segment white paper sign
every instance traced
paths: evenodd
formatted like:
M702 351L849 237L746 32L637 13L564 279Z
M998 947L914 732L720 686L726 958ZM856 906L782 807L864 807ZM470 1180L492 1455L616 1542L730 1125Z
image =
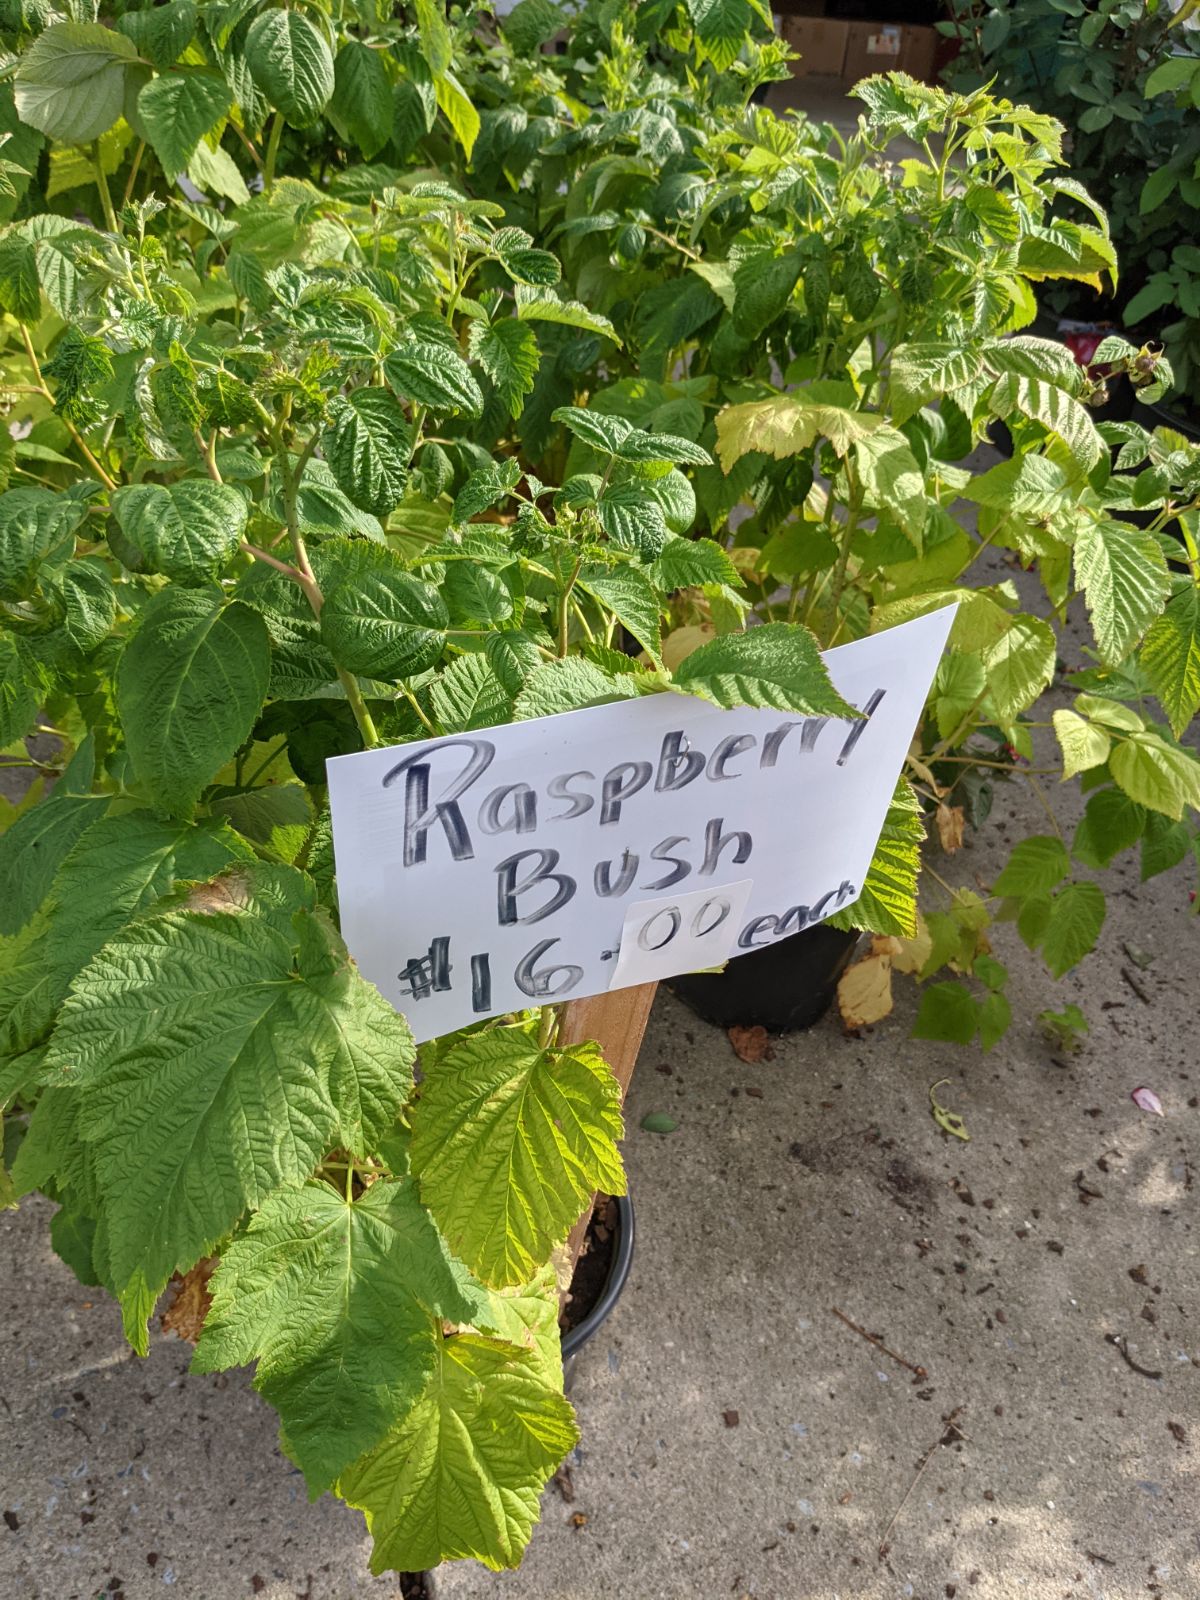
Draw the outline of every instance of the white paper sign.
M833 683L867 718L855 722L744 708L724 711L696 698L669 693L336 758L327 763L342 930L359 968L409 1020L419 1042L484 1018L711 965L809 927L857 899L954 614L951 607L825 654ZM663 900L679 909L681 932L664 947L661 963L629 950L629 926L637 932ZM714 958L694 916L716 890L731 898L748 882L729 914L735 938ZM692 938L706 951L696 960Z
M706 887L675 896L634 902L626 907L615 970L608 986L615 989L665 978L683 972L721 965L734 953L754 881L748 878L723 886Z

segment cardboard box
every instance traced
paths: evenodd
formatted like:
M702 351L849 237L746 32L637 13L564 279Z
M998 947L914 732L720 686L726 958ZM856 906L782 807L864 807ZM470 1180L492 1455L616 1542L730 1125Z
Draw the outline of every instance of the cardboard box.
M822 17L826 15L828 8L827 0L775 0L774 8L777 15L777 20L788 17Z
M817 75L839 77L843 75L849 29L848 23L833 19L796 16L785 16L780 19L782 36L792 49L798 52L802 59L792 65L796 77Z
M921 81L932 81L937 35L932 27L869 22L848 23L848 37L842 79L848 87L869 76L890 71L902 71Z

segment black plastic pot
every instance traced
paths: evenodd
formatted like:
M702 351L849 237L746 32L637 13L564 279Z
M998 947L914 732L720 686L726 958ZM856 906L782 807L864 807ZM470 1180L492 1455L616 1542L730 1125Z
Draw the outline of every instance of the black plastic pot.
M627 1195L614 1197L617 1210L614 1246L609 1270L598 1298L582 1319L562 1336L561 1345L564 1368L564 1382L568 1383L575 1358L583 1347L596 1333L614 1308L624 1288L632 1266L635 1231L633 1206Z
M669 980L668 985L695 1014L720 1027L761 1025L773 1034L811 1028L831 1006L840 977L849 963L860 934L822 924L731 959L722 973L690 973Z

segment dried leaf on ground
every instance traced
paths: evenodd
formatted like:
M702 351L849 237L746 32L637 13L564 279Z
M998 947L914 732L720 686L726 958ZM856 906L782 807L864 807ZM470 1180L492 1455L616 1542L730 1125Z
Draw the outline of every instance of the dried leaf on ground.
M867 954L846 970L838 984L837 996L839 1009L845 1027L852 1030L869 1025L890 1014L893 1005L891 975L894 958L902 952L902 942L894 937L877 935L872 940Z
M727 1030L731 1044L736 1055L744 1062L751 1064L774 1060L775 1055L766 1028L761 1025L745 1026L734 1025Z
M204 1257L183 1276L176 1275L173 1281L177 1286L175 1297L163 1315L161 1324L163 1332L172 1332L182 1339L194 1344L198 1341L212 1303L208 1283L218 1264L218 1257Z
M965 814L963 806L952 806L940 801L936 814L936 825L942 849L948 854L954 853L962 847L964 834Z

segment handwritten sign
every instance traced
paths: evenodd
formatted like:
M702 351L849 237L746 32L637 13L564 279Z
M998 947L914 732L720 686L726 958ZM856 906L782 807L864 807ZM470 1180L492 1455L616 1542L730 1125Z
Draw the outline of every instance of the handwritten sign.
M949 608L825 654L833 684L866 718L853 722L748 708L721 710L699 699L669 693L336 758L328 766L342 930L360 969L409 1020L419 1042L508 1011L590 995L722 962L813 925L857 899L953 616Z

